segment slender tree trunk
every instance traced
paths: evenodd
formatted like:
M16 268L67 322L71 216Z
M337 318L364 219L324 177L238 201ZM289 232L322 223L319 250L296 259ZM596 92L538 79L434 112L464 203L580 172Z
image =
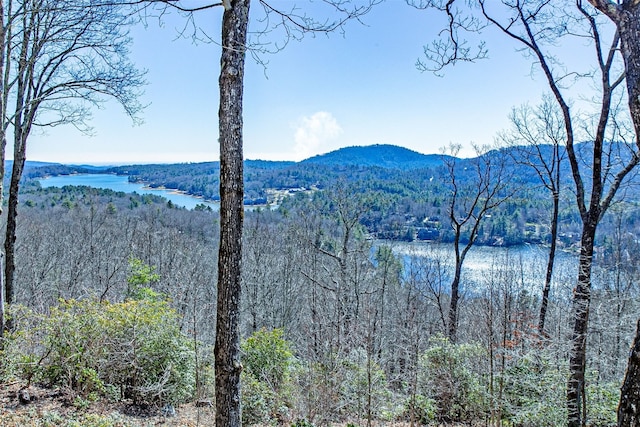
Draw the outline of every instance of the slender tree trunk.
M6 324L5 301L4 276L4 274L0 272L0 351L4 350L4 341L3 341L5 329L8 325ZM3 264L2 259L4 258L0 252L0 271L2 271Z
M640 427L640 320L638 320L636 334L630 353L628 364L623 384L621 390L621 396L618 411L618 427Z
M592 262L597 219L590 218L583 226L581 242L581 251L579 259L578 283L574 291L573 309L574 321L574 328L572 338L572 347L569 366L570 372L567 390L568 427L582 427L586 421L583 416L585 409L583 405L585 398L585 375L586 353L586 341L589 315Z
M629 110L636 134L636 146L640 148L640 45L638 41L640 37L640 4L636 1L625 1L620 4L616 4L612 2L596 0L589 0L594 6L604 13L616 24L620 38L620 49L625 65L625 80L627 88ZM621 397L618 412L618 426L640 426L640 363L640 321L637 326L636 335L629 359L624 382L621 389ZM569 422L570 427L577 424L572 424L571 416ZM571 394L571 380L568 394ZM574 412L570 405L570 415Z
M13 120L14 138L14 158L9 190L9 197L4 247L5 247L5 264L4 275L6 304L12 304L15 300L15 288L14 284L15 268L15 248L17 224L17 214L19 185L22 175L26 158L26 143L33 117L32 113L25 112L29 103L28 85L27 81L32 74L33 64L27 60L29 43L31 39L31 28L35 14L25 13L22 18L24 27L19 53L19 59L17 71L17 88L15 104L15 116ZM11 323L6 327L11 328Z
M25 151L22 147L23 143L21 142L20 133L15 139L14 160L9 189L9 196L5 240L5 298L8 305L15 302L15 248L17 224L17 217L19 184L23 173L25 161Z
M222 44L221 67L219 80L220 92L219 122L220 164L220 239L218 265L218 280L216 338L215 343L216 427L241 427L240 384L241 363L240 357L239 317L240 313L243 212L243 141L242 137L243 119L243 85L246 41L250 0L231 0L229 5L226 0L222 28Z
M617 6L602 2L590 0L596 7L608 15L617 26L620 36L620 46L625 65L625 79L627 88L629 109L636 135L636 145L640 148L640 42L640 4L636 1L626 1ZM640 321L638 321L636 335L629 357L627 369L621 391L621 396L618 411L618 427L640 427Z
M459 286L461 278L461 274L463 259L459 259L456 263L454 277L451 286L451 298L448 316L448 337L451 343L457 342L458 307L459 297Z
M6 157L5 152L6 144L5 123L6 99L5 73L6 69L5 63L6 55L5 41L6 42L4 1L0 1L0 215L3 211L4 191L5 159ZM3 272L4 260L4 254L0 252L0 351L3 347L2 340L6 326L5 301L6 301L4 276Z
M539 319L538 331L541 336L546 336L545 331L545 327L546 315L548 307L549 296L553 274L554 264L557 245L558 224L559 208L559 192L555 191L553 194L553 208L551 228L551 239L548 260L546 273L542 296ZM559 183L559 178L557 182Z

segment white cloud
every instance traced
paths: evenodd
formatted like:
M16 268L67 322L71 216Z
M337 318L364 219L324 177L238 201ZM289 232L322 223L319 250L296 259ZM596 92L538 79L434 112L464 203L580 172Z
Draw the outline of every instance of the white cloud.
M303 117L298 124L295 131L295 155L297 160L301 160L320 153L322 150L323 143L336 138L342 133L342 129L333 115L329 112L321 111L309 116Z

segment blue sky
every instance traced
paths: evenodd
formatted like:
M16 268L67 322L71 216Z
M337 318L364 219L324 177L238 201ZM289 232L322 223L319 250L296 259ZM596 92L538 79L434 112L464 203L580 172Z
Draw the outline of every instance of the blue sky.
M498 131L508 126L508 115L512 108L526 102L537 104L545 87L540 75L531 75L531 64L506 38L486 31L490 58L475 64L459 64L446 70L444 77L418 71L414 63L422 56L423 46L435 37L442 24L442 16L408 7L403 0L388 0L363 18L364 25L356 22L349 23L344 34L321 35L290 43L283 51L273 55L261 55L266 67L248 57L245 79L245 159L298 160L346 146L378 144L395 144L426 154L439 152L441 148L451 143L463 144L462 155L471 155L470 143L491 144ZM164 17L161 25L154 19L133 29L132 59L140 67L148 70L146 92L142 101L149 105L142 114L143 124L135 127L118 105L108 102L103 109L94 112L93 135L88 137L69 126L33 132L27 154L30 160L96 164L201 162L218 159L219 144L217 127L219 48L215 43L194 43L189 37L179 38L178 33L185 23L183 17L174 14ZM214 39L218 39L222 10L216 9L199 15L196 22Z

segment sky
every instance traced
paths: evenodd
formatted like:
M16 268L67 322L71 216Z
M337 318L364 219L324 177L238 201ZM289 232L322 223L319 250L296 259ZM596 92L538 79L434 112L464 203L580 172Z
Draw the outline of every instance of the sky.
M462 63L447 69L442 77L417 70L416 61L422 57L424 45L434 39L443 22L441 16L409 7L404 0L389 0L377 6L359 22L349 22L343 33L309 36L300 41L293 41L277 54L260 54L261 64L248 55L244 94L244 153L246 159L281 160L300 160L348 146L394 144L425 154L438 153L451 143L463 145L462 156L472 156L471 144L491 144L498 133L509 125L508 115L514 106L538 103L546 87L541 75L532 72L531 61L523 56L508 39L488 29L482 36L488 40L489 58L474 64ZM75 164L181 163L219 160L217 117L218 104L219 38L222 9L216 9L197 14L196 23L214 42L194 42L189 28L180 38L180 31L188 24L182 16L172 14L132 27L131 58L137 66L147 70L145 93L141 101L148 106L141 114L143 124L135 126L117 103L109 102L93 113L92 135L83 134L71 126L35 130L28 143L27 159ZM317 8L318 2L298 1L301 7ZM258 29L256 9L250 29ZM274 33L271 42L282 41Z

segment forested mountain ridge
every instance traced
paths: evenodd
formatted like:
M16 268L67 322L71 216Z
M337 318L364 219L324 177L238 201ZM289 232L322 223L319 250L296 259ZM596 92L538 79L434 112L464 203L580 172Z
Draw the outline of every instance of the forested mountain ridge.
M405 148L389 145L374 145L363 147L347 147L299 162L252 160L245 160L245 205L281 205L281 209L295 209L304 197L320 190L337 189L366 204L367 208L359 221L373 237L397 240L433 240L452 241L452 230L447 224L447 198L450 194L446 165L456 163L459 168L457 178L459 185L473 184L474 163L480 158L497 164L501 162L512 178L508 184L514 193L507 202L496 208L478 231L478 243L486 245L511 245L546 242L549 236L548 215L550 200L538 178L527 164L536 161L514 147L491 151L476 159L455 158L447 155L424 155ZM26 175L30 178L79 173L113 173L127 176L131 182L142 182L153 188L173 189L214 201L219 199L219 162L134 165L95 169L85 166L47 165L30 169ZM568 193L563 195L566 207L560 212L561 228L560 240L563 246L575 245L580 218L569 202L572 196ZM539 146L539 150L545 157L551 150L552 146ZM566 164L562 168L563 179L569 179L569 170ZM583 144L581 151L588 154L588 144Z
M25 164L25 170L31 170L35 168L51 167L56 166L61 164L53 162L30 161L26 161ZM13 160L7 160L5 163L5 169L7 170L11 170L13 166Z
M425 155L400 147L388 145L375 145L366 147L348 147L299 162L252 160L245 160L245 204L263 204L267 202L267 190L271 189L282 190L296 188L327 187L338 181L348 182L365 181L372 179L386 181L397 181L397 170L403 171L429 169L442 166L441 155ZM203 162L199 163L167 164L153 164L120 166L97 170L93 170L85 166L50 165L30 170L27 175L31 178L79 173L112 173L128 176L131 182L143 182L153 188L161 187L183 191L189 194L211 200L219 200L219 162ZM428 171L425 178L430 180L434 171Z
M440 167L443 163L443 155L435 154L425 155L409 149L393 145L383 144L377 144L369 146L357 146L345 147L328 153L315 156L304 160L299 163L306 164L341 165L347 165L368 166L403 170L414 169Z

